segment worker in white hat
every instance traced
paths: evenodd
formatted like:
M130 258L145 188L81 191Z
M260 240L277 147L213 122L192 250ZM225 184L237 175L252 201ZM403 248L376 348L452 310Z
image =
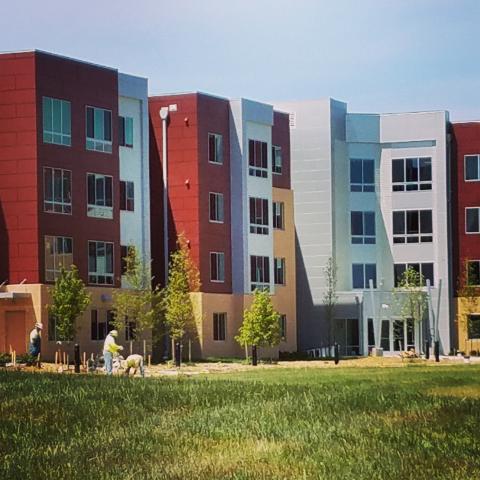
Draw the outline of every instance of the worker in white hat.
M43 328L42 323L36 323L33 329L30 333L29 340L30 340L29 349L29 354L36 357L40 354L41 350L41 332Z
M122 346L116 344L115 340L118 336L118 330L111 330L105 339L103 350L103 355L104 357L106 374L111 376L113 367L113 357L117 355L120 350L124 350Z

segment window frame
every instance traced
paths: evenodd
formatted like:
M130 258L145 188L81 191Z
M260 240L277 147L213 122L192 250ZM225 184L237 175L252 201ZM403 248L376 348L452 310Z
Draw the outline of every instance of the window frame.
M465 219L464 217L465 223L465 234L470 235L475 235L480 234L480 207L465 207ZM467 230L468 224L467 219L469 210L476 210L477 214L477 218L478 230L476 231L469 231Z
M250 289L252 292L257 289L270 291L270 256L254 255L250 255ZM259 279L257 275L258 272L262 278ZM253 269L253 262L255 262L255 269ZM257 269L259 264L263 268Z
M351 267L352 277L352 290L362 290L369 289L369 280L367 277L367 266L369 267L374 266L375 276L373 280L375 290L377 287L377 274L376 263L352 263L352 269ZM355 286L354 277L354 268L357 266L362 266L362 278L363 282L361 287Z
M113 310L109 309L105 310L105 309L92 308L90 311L90 341L104 341L113 326ZM104 314L104 321L99 321L100 312ZM101 325L105 325L103 332L102 333L99 327ZM94 333L94 322L95 324L95 336ZM103 339L101 333L104 334ZM94 311L96 315L93 315ZM95 316L95 321L93 318Z
M423 276L425 283L423 286L426 286L426 281L428 278L422 273L426 265L432 265L432 271L431 286L434 287L435 285L435 262L410 261L411 262L402 262L394 263L394 287L398 289L398 283L397 276L395 271L395 267L400 266L404 267L403 271L406 271L410 266L416 270L413 265L419 265L418 272Z
M42 96L42 140L44 144L50 144L62 146L67 147L71 147L72 141L72 116L71 101L47 96ZM57 101L60 102L60 116L61 114L60 123L61 127L60 132L53 130L53 101ZM51 109L52 117L51 119L52 123L52 130L47 130L45 127L45 118L46 114L45 109L45 100L52 100L52 105ZM68 104L69 112L69 129L70 133L63 133L63 115L64 113L63 108L64 104ZM61 142L54 141L54 136L59 134ZM45 135L51 135L51 141L46 140ZM68 140L68 144L63 142L64 139Z
M87 172L86 176L87 186L87 191L86 193L87 197L86 201L87 205L87 216L93 218L107 219L109 220L113 219L114 203L113 176L109 175L93 173L94 172ZM97 202L97 178L104 178L103 194L104 192L104 201L105 205L94 204L90 203L89 198L89 176L93 175L94 179L95 187L94 189L95 193L95 202ZM106 205L107 201L107 186L105 180L106 178L110 178L111 182L111 206Z
M93 285L114 286L115 282L115 249L114 242L112 242L101 240L88 240L88 248L87 252L88 264L88 284ZM99 259L98 250L98 244L103 244L105 261L105 272L98 271L98 257ZM94 271L90 269L90 244L92 244L95 243L95 262L96 270ZM111 245L111 272L107 271L108 270L107 259L108 258L107 251L107 245ZM102 277L106 278L104 282L98 281ZM112 280L110 282L106 282L107 278ZM97 281L91 280L96 276Z
M44 213L53 214L72 215L73 205L73 194L72 190L73 180L72 182L73 172L68 169L44 166L43 169L43 209ZM62 201L55 201L55 171L61 171L61 179ZM51 187L52 191L52 200L46 200L46 176L47 170L52 170L52 176ZM70 178L70 202L64 200L64 187L65 173L68 173ZM46 204L51 204L53 210L46 210ZM62 211L55 211L55 207L57 205L61 206ZM69 211L63 211L69 208Z
M277 145L272 145L272 174L278 175L282 175L283 173L283 156L282 147ZM278 165L277 160L277 152L279 152L280 163Z
M467 315L467 336L468 340L480 340L480 315L479 313L471 313ZM470 317L476 317L476 321L477 321L479 325L475 328L478 329L472 337L472 330L474 330L472 327L472 318Z
M285 230L285 203L280 201L272 201L273 228L275 230ZM279 216L281 219L281 225L279 228L278 223L277 221L276 221ZM276 212L276 206L280 206L280 215Z
M286 261L285 257L274 257L274 285L285 286L286 284ZM281 280L282 281L277 281L277 280Z
M209 164L218 165L223 165L224 161L223 148L223 136L224 135L212 132L208 132L207 151L207 156ZM210 153L211 153L210 146L210 138L214 138L215 148L214 150L215 154L215 160L212 160ZM220 161L217 161L217 157L220 152Z
M349 179L350 193L376 193L375 174L375 159L367 158L353 158L353 157L349 159ZM362 166L362 183L352 182L352 162L361 160ZM373 166L373 183L366 183L364 179L364 175L365 169L364 164L367 162L372 162ZM360 190L351 190L356 187L360 188Z
M210 260L210 282L215 283L225 283L225 252L211 251L209 256ZM213 278L212 263L212 258L215 254L216 258L215 265L217 274L221 271L222 275L216 275L222 278ZM223 258L222 262L218 262L220 258ZM222 265L222 269L218 268Z
M351 245L376 245L376 211L364 211L354 210L350 212L350 227ZM361 214L362 234L353 234L353 218L354 214ZM372 216L373 216L373 235L366 235L366 218ZM359 241L353 241L355 240L361 240Z
M249 176L260 178L268 178L268 142L262 141L263 140L252 139L248 138L248 162ZM260 153L260 160L257 159L258 153Z
M112 110L107 109L102 107L96 107L92 105L85 105L85 147L87 151L92 151L101 153L112 154L113 146L113 127L112 123L113 117ZM95 135L95 111L110 112L110 140L104 139L98 139L94 137L89 137L88 128L88 120L89 116L88 113L89 109L93 109L93 135ZM103 122L104 138L105 136L105 113L103 113Z
M467 182L476 182L480 181L480 154L465 154L464 157L464 181ZM467 179L467 170L466 165L467 161L467 157L476 157L477 161L477 178L475 179Z
M135 185L134 181L126 180L120 180L120 211L131 212L135 212ZM113 196L113 188L112 190L112 198ZM133 196L128 193L133 193ZM132 191L129 190L131 186ZM113 203L113 197L112 200Z
M467 265L466 264L467 278L467 285L470 286L476 287L480 287L480 259L470 259L466 261ZM470 283L469 274L471 270L470 269L470 264L475 262L478 266L477 271L478 269L478 283Z
M227 312L213 312L212 318L213 326L213 341L218 342L225 342L227 337Z
M224 216L225 211L224 206L224 194L219 192L209 192L209 222L212 223L223 224L224 222L225 214ZM219 215L219 219L212 219L212 195L214 199L215 211L219 212L219 205L221 203L221 215ZM220 199L222 200L219 204L218 201Z
M66 236L60 235L44 235L44 247L43 251L44 255L44 265L45 263L44 273L45 283L54 283L58 277L61 270L56 268L55 267L57 263L57 256L62 255L71 255L72 262L68 265L62 265L59 261L58 265L68 269L74 263L73 258L74 245L73 244L73 237ZM51 237L54 250L52 255L54 268L52 269L47 268L47 253L46 255L47 239ZM62 239L63 248L64 248L66 239L70 241L71 251L70 253L57 253L57 239ZM53 278L48 278L47 272L53 273Z
M433 209L408 209L404 210L392 210L392 240L394 245L422 244L427 243L433 243L434 234L433 223ZM418 217L417 225L418 229L418 233L408 233L408 214L412 212L416 212ZM422 212L430 212L430 216L431 232L422 232ZM395 233L395 218L397 213L403 213L403 233ZM412 238L412 242L408 240ZM417 241L414 241L416 237Z
M249 233L252 234L269 235L269 202L268 198L258 197L249 197ZM252 220L252 214L253 216L253 223ZM259 206L261 208L256 208Z
M417 192L431 191L433 188L433 166L432 157L428 157L414 157L392 158L391 162L392 166L391 173L392 192L396 193ZM407 161L416 161L417 179L416 181L407 181ZM403 181L393 181L393 166L394 162L398 162L401 161L403 166ZM421 180L421 161L429 161L430 169L430 180ZM420 188L423 186L428 186L429 184L430 188ZM418 188L407 188L413 185Z
M133 148L134 144L134 121L133 117L119 115L119 146L129 148ZM130 128L131 132L131 143L127 143L127 132Z

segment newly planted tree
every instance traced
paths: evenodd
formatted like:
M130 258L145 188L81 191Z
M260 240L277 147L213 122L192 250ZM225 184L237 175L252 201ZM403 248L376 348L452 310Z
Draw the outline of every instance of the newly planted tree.
M190 294L192 292L198 292L200 288L200 282L198 269L192 259L190 255L188 243L184 235L180 234L177 240L177 250L173 252L170 259L168 281L163 300L164 315L169 334L172 340L172 350L174 353L174 342L180 342L187 337L189 344L189 359L191 362L191 343L196 335L196 318Z
M78 270L74 264L68 270L61 266L59 277L56 280L53 288L49 289L52 301L47 307L49 315L55 319L55 339L61 341L73 341L77 330L76 325L77 319L87 308L91 301L90 295L86 290L84 282L79 277Z
M238 334L235 338L240 345L244 346L273 347L278 345L281 339L280 324L280 317L279 313L275 311L269 292L265 290L255 290L253 294L253 301L251 307L245 311L243 321Z
M324 276L326 285L326 289L323 298L324 309L327 322L328 334L328 346L331 348L334 336L334 327L333 323L335 314L335 308L338 301L337 288L337 266L334 258L329 256L327 263L324 268Z

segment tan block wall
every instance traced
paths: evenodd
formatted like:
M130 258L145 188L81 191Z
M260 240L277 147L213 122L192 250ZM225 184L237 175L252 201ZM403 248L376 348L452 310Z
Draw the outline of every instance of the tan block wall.
M468 314L476 314L480 315L480 297L471 299L459 297L455 299L456 301L456 313L458 340L458 349L466 354L470 354L471 351L480 352L480 339L468 339Z

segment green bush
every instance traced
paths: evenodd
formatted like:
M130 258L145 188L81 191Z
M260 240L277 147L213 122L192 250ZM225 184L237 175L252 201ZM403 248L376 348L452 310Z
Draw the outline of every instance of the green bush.
M8 353L0 353L0 366L4 367L7 363L11 362L11 355Z

